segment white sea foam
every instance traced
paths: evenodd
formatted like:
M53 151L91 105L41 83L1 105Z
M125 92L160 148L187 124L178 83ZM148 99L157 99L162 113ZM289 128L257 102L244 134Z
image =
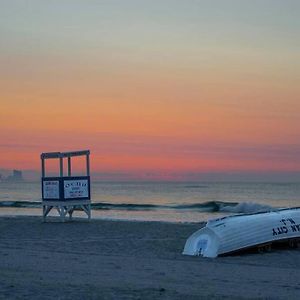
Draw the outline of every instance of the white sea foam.
M219 209L223 212L242 213L256 213L258 212L271 211L275 209L272 206L259 204L260 203L247 202L243 202L241 203L240 203L235 206L225 206Z

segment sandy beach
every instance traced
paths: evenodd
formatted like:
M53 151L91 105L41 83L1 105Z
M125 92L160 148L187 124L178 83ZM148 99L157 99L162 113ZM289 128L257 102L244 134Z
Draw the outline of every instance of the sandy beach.
M260 254L252 252L212 259L197 257L189 257L181 255L186 238L202 224L178 224L154 222L138 222L93 220L89 222L78 220L66 223L49 222L44 224L40 217L17 217L0 217L0 299L183 299L187 297L191 299L300 299L300 249L275 249L271 252Z

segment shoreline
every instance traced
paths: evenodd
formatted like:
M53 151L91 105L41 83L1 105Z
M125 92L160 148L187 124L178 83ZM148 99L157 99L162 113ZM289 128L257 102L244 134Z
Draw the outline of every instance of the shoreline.
M43 223L41 216L0 216L0 299L158 299L181 299L185 297L192 299L300 299L300 285L298 279L300 275L300 250L275 250L265 254L246 253L212 259L181 255L187 237L200 228L204 223L174 223L150 221L88 220L83 218L63 223L55 221Z
M92 216L90 222L98 221L127 222L141 222L141 223L145 222L162 223L178 225L183 224L189 224L193 225L198 224L205 224L208 220L205 219L197 221L183 221L179 220L177 221L169 220L155 219L137 218L131 217L133 218L122 218L117 215L115 216L103 216L95 215L92 211ZM25 211L11 212L11 210L6 214L3 213L0 208L0 219L3 218L40 218L42 223L42 216L40 210L35 214L29 214ZM74 215L72 222L66 216L66 221L60 223L68 223L84 221L88 221L87 217L83 215ZM54 215L47 216L47 220L49 220L44 223L51 223L51 221L59 223L60 221L58 214ZM120 214L123 212L121 210ZM215 219L214 217L210 219ZM15 208L18 209L20 208Z
M217 213L211 214L204 212L203 213L193 212L184 213L180 212L168 212L168 213L152 210L154 211L145 211L107 210L93 210L92 208L91 212L92 216L91 217L92 220L115 220L119 221L156 222L163 222L175 224L187 223L196 224L203 222L206 222L210 219L215 219L221 217L229 213ZM0 217L20 216L21 217L38 217L42 216L42 208L34 208L12 207L0 207ZM72 218L79 219L84 219L87 217L84 213L79 211L75 211ZM54 218L58 218L59 216L57 212L54 210L50 213L49 217Z

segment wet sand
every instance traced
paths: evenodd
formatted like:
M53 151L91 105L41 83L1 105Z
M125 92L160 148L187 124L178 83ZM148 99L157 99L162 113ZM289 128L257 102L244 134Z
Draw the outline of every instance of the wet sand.
M152 222L107 221L95 220L88 222L80 220L64 223L53 222L43 223L40 217L0 217L0 299L185 299L254 299L300 299L300 249L275 249L271 252L261 254L250 252L213 259L198 257L190 257L181 255L186 238L203 225L199 224L176 224Z

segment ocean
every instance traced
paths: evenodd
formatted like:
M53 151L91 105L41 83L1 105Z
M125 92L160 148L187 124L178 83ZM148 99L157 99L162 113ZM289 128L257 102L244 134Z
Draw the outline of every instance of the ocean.
M92 218L106 219L179 222L200 222L237 213L248 213L286 207L295 207L300 206L300 183L245 183L233 182L229 183L211 182L92 182L91 188L92 200ZM0 215L42 215L41 205L41 182L0 182ZM75 212L74 216L85 216L80 212Z

